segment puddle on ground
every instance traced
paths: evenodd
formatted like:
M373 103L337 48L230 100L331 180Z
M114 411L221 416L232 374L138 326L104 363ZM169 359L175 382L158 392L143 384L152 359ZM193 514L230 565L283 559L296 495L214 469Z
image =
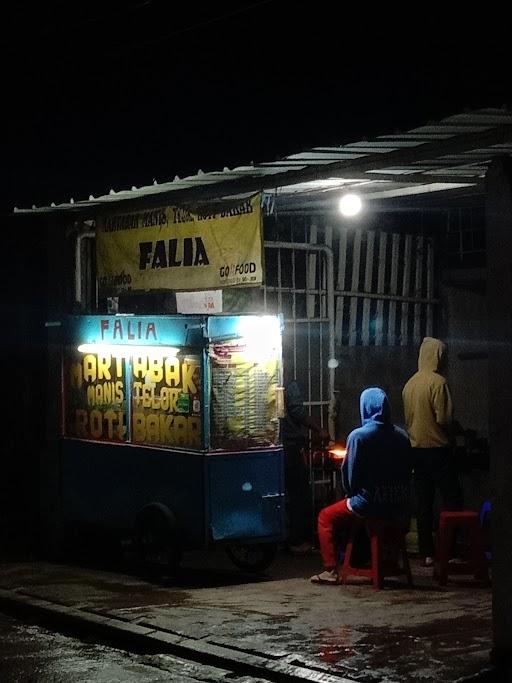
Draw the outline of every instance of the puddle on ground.
M346 624L337 630L331 629L317 633L313 639L316 645L316 655L319 660L336 666L339 671L352 676L357 671L357 681L377 681L393 672L393 681L405 681L414 680L427 681L454 680L459 677L475 674L488 664L488 658L491 645L491 618L479 619L465 616L447 620L431 621L427 624L397 628L359 627L355 630ZM382 678L375 678L377 673Z

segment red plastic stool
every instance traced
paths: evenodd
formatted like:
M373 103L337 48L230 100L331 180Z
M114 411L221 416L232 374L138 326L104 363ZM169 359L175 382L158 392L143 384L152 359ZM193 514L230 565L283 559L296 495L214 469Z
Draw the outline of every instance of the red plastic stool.
M445 511L440 513L439 526L437 534L436 552L434 560L434 577L438 579L440 585L446 585L449 574L473 574L476 580L488 581L488 572L481 526L478 513L471 511ZM469 556L467 560L451 564L450 557L455 538L455 533L460 530L467 531L469 535Z
M342 584L347 583L348 576L363 576L371 579L374 589L382 589L385 576L395 576L404 574L407 578L408 585L412 587L412 577L405 544L406 530L402 521L368 518L356 520L352 526L346 548L340 578ZM365 528L370 539L371 559L371 567L356 567L351 565L351 560L355 538L361 527ZM403 565L399 568L399 558Z

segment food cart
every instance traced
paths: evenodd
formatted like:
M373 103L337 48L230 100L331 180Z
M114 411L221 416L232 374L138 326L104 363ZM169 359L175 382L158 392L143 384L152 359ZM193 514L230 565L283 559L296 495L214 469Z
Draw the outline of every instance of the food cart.
M279 419L282 409L281 318L277 316L189 316L90 315L68 317L61 327L62 370L61 504L64 524L68 531L79 526L112 530L131 539L143 560L176 565L182 549L206 548L213 543L223 543L231 559L242 569L259 570L269 565L284 534L284 498L283 453L279 440Z

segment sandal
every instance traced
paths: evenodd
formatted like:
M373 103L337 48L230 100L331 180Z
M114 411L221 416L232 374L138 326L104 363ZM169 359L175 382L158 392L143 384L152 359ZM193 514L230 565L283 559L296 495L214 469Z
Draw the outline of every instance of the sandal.
M310 579L311 583L317 584L330 585L339 585L339 579L337 573L333 570L326 570L318 574L313 575Z

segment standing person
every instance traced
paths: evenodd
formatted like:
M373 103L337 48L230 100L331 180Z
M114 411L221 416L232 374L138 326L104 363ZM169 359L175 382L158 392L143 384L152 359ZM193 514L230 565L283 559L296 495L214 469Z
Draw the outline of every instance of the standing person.
M456 510L462 508L462 492L450 444L454 428L452 399L446 378L440 373L446 353L446 345L441 341L431 337L425 337L419 349L418 370L404 386L402 394L406 424L414 454L414 479L417 501L417 520L419 553L423 560L424 566L432 566L434 551L433 537L433 512L436 489L440 490L444 510Z
M285 485L288 502L289 532L289 547L291 551L299 554L309 552L312 548L312 518L313 514L311 490L309 480L309 470L305 452L309 429L318 434L321 440L328 441L330 437L328 431L319 426L306 411L300 386L297 381L293 380L287 384L285 391L285 416L282 421L281 430L281 436L284 450L285 466Z
M312 583L325 584L338 584L335 531L337 527L350 528L355 519L369 517L406 520L409 512L410 486L412 463L410 443L406 434L391 422L390 407L387 395L381 388L374 387L363 390L360 397L360 411L362 426L352 431L347 439L347 453L342 466L342 483L347 497L321 510L318 517L318 533L324 570L310 578Z

